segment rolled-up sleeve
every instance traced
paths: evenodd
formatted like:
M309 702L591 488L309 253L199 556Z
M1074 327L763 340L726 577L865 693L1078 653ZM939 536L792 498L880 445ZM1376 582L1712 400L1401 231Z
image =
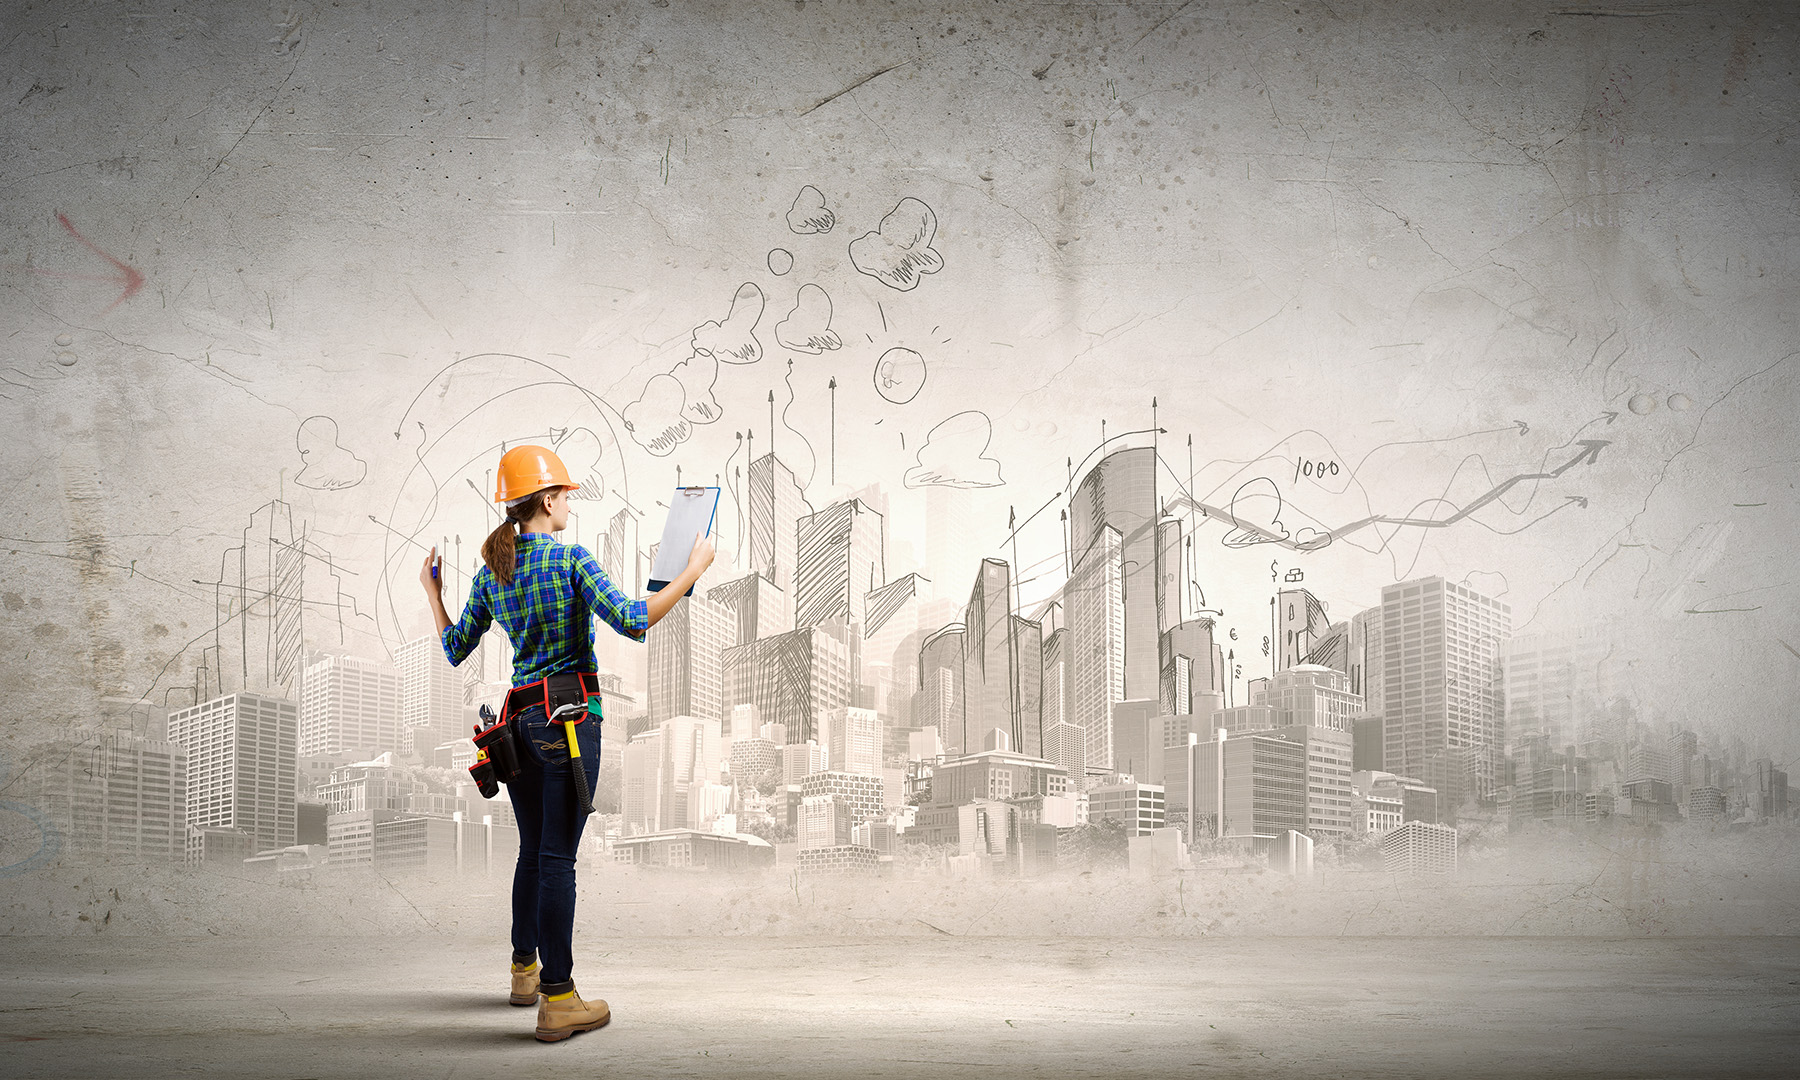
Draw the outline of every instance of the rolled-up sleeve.
M458 621L441 632L441 640L447 659L452 666L458 666L472 653L491 624L492 615L487 602L487 571L483 567L472 586L469 597Z
M577 544L574 548L574 586L592 612L622 635L635 640L643 640L648 627L647 601L629 599L606 575L593 555Z

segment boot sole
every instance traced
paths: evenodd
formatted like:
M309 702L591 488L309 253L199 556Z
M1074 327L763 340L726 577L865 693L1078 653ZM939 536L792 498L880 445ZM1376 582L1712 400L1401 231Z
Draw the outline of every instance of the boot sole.
M522 998L518 995L509 995L509 1004L516 1006L527 1006L536 1004L538 995L534 992L532 995Z
M576 1033L594 1030L604 1026L610 1022L610 1015L594 1023L574 1026L567 1028L548 1030L541 1028L536 1029L535 1036L538 1041L550 1042L564 1040Z

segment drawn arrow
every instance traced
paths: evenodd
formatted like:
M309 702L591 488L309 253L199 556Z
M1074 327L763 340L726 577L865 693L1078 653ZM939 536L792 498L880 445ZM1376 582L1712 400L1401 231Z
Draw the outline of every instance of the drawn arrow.
M101 249L76 230L66 215L59 212L56 216L63 228L80 243L97 256L112 265L117 272L113 274L98 275L62 273L32 268L34 273L71 280L106 282L121 286L121 293L102 313L109 312L141 289L146 280L139 271Z
M828 389L830 393L830 436L831 464L830 469L831 481L835 486L835 395L837 387L835 375L828 381Z
M1164 509L1165 514L1172 509L1192 509L1227 522L1239 529L1259 537L1260 541L1302 552L1321 549L1335 540L1369 526L1382 524L1426 528L1441 528L1456 524L1486 505L1498 499L1516 485L1534 480L1554 479L1579 465L1590 464L1597 460L1602 449L1611 443L1607 440L1581 440L1577 445L1582 449L1576 456L1551 471L1520 474L1507 479L1445 519L1421 518L1372 515L1304 541L1295 541L1281 536L1256 523L1242 520L1225 509L1196 501L1184 494L1171 499Z

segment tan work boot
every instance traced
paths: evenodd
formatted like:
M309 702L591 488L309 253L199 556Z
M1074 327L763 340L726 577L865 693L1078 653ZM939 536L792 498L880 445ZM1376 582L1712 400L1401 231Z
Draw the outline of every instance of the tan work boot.
M577 1032L593 1030L607 1024L610 1019L610 1009L605 1001L586 1002L571 988L568 992L553 995L545 994L540 1002L535 1035L539 1041L560 1041Z
M541 966L534 960L528 967L521 969L520 965L514 964L511 969L511 988L509 1003L515 1006L528 1006L537 1002Z

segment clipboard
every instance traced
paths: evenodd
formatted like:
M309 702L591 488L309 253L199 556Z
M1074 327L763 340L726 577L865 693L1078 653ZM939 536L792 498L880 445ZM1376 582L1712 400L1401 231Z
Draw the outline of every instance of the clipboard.
M666 587L686 568L696 534L710 537L722 489L715 486L690 486L676 489L671 499L669 514L647 584L650 592L657 592ZM691 596L694 590L691 586L684 595Z

